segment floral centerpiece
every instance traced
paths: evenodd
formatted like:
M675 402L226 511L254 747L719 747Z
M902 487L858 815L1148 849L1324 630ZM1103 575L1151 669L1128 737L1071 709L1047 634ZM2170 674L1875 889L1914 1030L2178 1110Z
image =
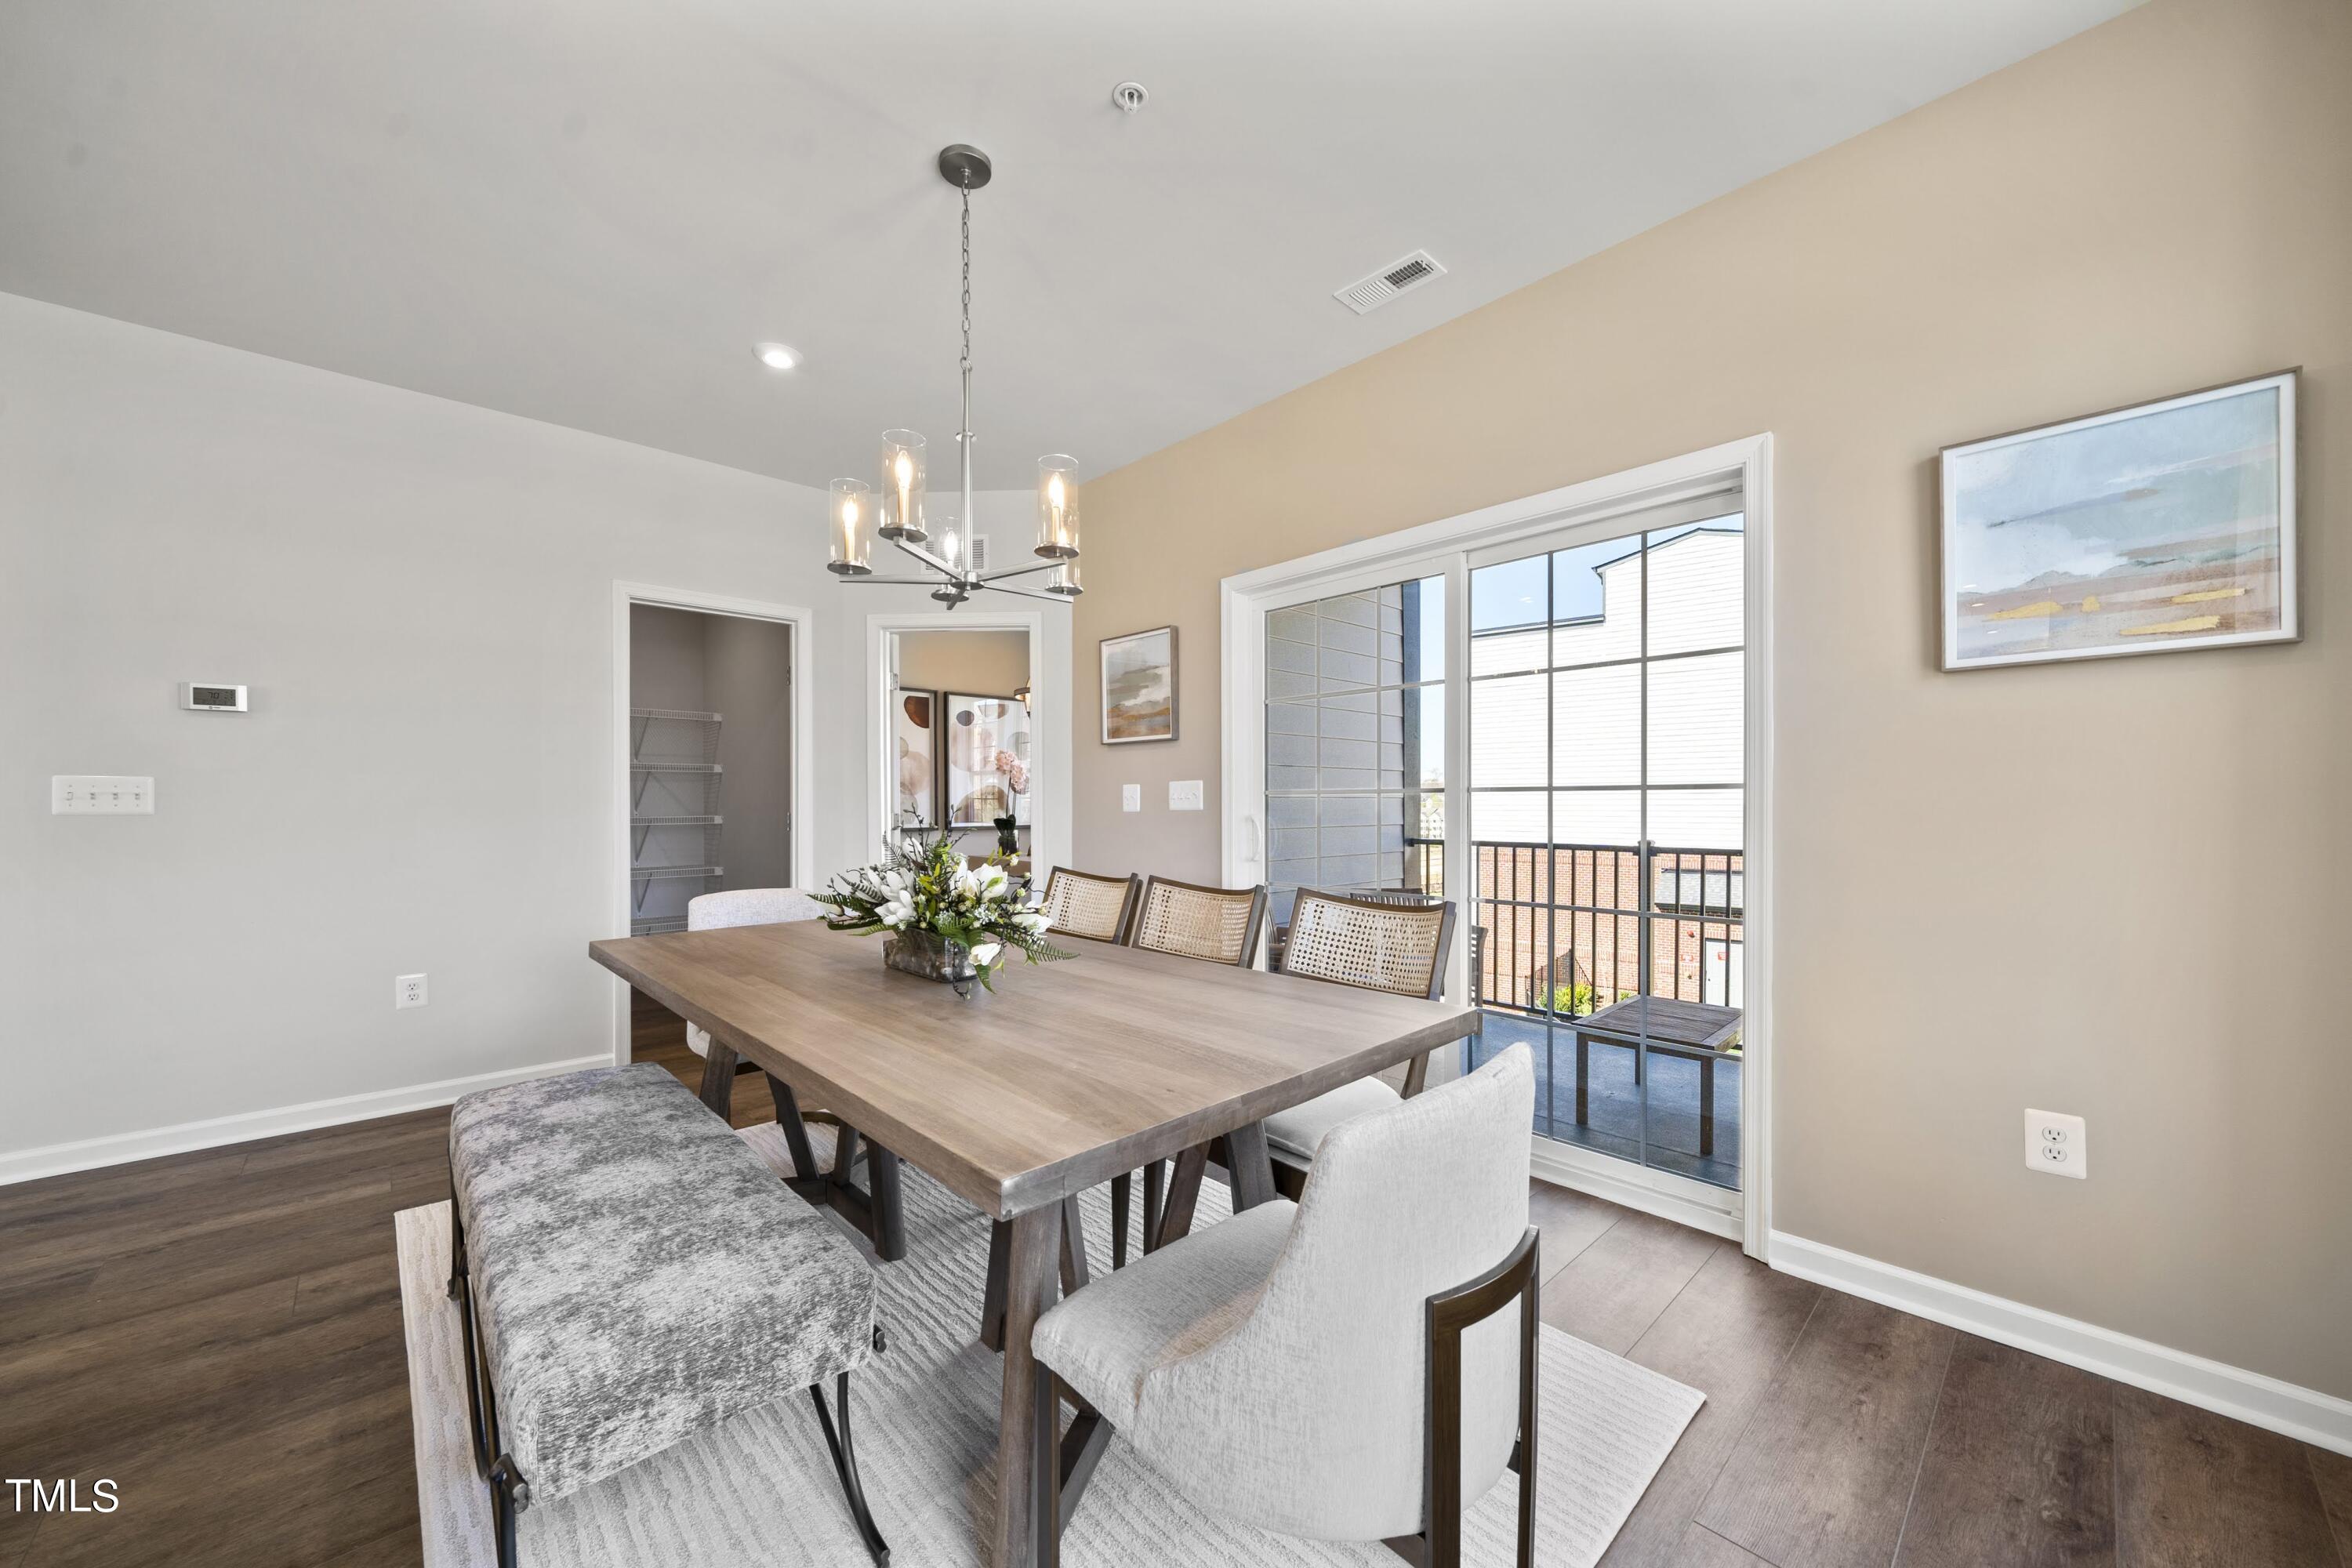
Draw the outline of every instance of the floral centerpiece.
M886 931L885 963L902 972L960 984L975 979L992 991L992 976L1009 950L1024 952L1032 963L1071 956L1045 942L1048 918L1024 896L999 857L973 868L949 835L931 839L904 838L889 860L836 876L814 900L835 911L826 918L829 929L851 933Z

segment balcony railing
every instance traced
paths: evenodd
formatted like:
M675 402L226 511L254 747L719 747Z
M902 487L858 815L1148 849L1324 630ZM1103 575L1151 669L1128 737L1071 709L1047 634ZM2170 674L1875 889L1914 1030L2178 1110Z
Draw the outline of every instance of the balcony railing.
M1536 1017L1577 1018L1639 994L1736 1007L1744 1007L1744 855L1738 849L1477 840L1473 846L1475 898L1464 916L1471 936L1474 997L1484 1007ZM1444 845L1433 838L1410 838L1407 880L1434 894L1444 887Z

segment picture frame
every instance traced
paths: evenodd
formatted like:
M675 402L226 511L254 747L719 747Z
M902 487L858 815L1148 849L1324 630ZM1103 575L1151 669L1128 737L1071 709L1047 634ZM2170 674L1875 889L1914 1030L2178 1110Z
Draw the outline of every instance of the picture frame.
M1026 706L1014 697L945 692L940 711L941 805L944 826L952 829L990 827L998 817L1012 815L1017 827L1033 826L1031 768L1035 758L1031 716Z
M1104 639L1100 643L1101 740L1107 745L1172 741L1177 738L1176 629L1172 625Z
M929 831L940 828L940 750L937 733L941 695L935 691L902 688L894 694L892 708L894 751L898 772L893 827L904 831Z
M2291 641L2299 639L2295 429L2299 368L1944 447L1939 454L1940 651L1944 671Z

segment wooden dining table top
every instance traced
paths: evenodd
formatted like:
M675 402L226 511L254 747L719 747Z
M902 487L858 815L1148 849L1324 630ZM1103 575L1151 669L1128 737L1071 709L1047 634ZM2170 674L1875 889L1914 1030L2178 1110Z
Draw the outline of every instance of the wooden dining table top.
M1034 966L1014 956L995 975L995 991L955 988L885 968L877 936L845 934L807 921L592 942L592 958L791 1086L804 1106L830 1110L996 1218L1033 1209L1247 1125L1355 1079L1479 1031L1479 1012L1469 1007L1068 938L1057 942L1072 957Z

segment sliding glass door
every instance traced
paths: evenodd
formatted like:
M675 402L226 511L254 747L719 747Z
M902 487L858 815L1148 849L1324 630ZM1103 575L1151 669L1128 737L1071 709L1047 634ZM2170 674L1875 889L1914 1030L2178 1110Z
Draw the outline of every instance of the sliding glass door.
M1458 914L1444 994L1480 1011L1483 1036L1438 1067L1435 1081L1523 1043L1537 1062L1534 1164L1541 1174L1759 1244L1770 1172L1750 1131L1766 1121L1769 984L1766 734L1760 692L1769 681L1769 595L1768 501L1769 439L1731 445L1238 575L1223 584L1225 880L1270 886L1276 953L1301 888L1453 904Z
M1736 1191L1740 1186L1745 858L1744 544L1741 514L1685 506L1672 519L1596 539L1588 529L1471 557L1466 706L1470 856L1466 917L1476 933L1476 993L1486 1016L1479 1059L1520 1041L1533 1047L1539 1077L1536 1132L1561 1142Z

